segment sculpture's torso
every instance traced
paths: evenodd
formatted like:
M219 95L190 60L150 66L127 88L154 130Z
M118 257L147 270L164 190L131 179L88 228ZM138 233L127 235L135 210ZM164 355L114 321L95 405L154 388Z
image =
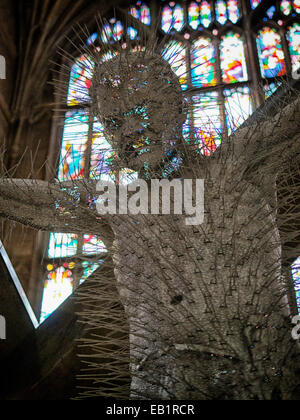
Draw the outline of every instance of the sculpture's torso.
M243 374L251 381L255 381L250 371L250 359L261 360L271 351L264 341L270 332L260 328L273 310L274 294L280 289L280 243L278 233L274 225L274 214L257 189L245 183L229 192L230 184L221 187L217 182L205 184L205 222L199 226L186 226L184 216L115 216L112 226L116 237L114 248L116 277L121 298L129 318L131 334L132 380L132 396L144 398L205 398L213 387L224 388L223 380L235 383L236 374L225 369L229 362L236 359L240 369L246 370ZM272 316L274 322L282 316L275 312Z

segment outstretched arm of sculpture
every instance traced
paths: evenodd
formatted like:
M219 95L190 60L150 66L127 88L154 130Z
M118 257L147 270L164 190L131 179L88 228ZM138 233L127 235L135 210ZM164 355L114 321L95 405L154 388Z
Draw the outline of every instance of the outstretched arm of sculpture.
M0 178L0 217L12 220L39 230L66 233L90 233L102 235L103 239L109 240L110 232L108 227L103 217L100 218L94 206L90 204L92 202L91 198L95 196L96 186L96 182L89 182L84 180L61 183L49 183L45 181L35 180L16 179Z
M268 168L270 173L274 175L281 165L300 151L300 98L298 98L290 104L280 109L280 103L278 112L274 117L266 118L262 121L241 128L236 131L231 138L231 142L233 161L237 161L244 165L244 170L256 167L264 166L265 175Z

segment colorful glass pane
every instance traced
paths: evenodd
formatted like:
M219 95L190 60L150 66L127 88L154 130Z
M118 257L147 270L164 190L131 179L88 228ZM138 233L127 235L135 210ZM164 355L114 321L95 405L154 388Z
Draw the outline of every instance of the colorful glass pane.
M202 94L197 96L193 96L193 110L194 132L192 135L197 143L201 153L208 156L221 144L221 127L220 110L217 92L209 92L211 93Z
M88 115L83 111L67 111L66 116L63 134L61 152L58 177L60 181L64 181L83 177L85 165L85 154L87 143L89 127L88 122Z
M137 37L138 33L138 31L132 27L128 27L127 30L127 34L131 40L133 40Z
M276 11L276 5L275 7L274 5L270 7L266 12L268 19L273 19L274 16Z
M254 9L260 4L262 0L250 0L252 10L253 9Z
M214 86L217 82L215 74L215 49L210 39L206 38L201 38L193 43L191 54L191 72L192 84L196 87Z
M175 30L179 32L183 29L184 25L184 12L183 8L179 5L176 5L173 11L173 19L174 21L173 26Z
M280 4L280 9L283 14L287 16L291 13L292 9L291 1L289 0L282 0Z
M113 38L116 42L117 41L121 40L122 36L123 36L124 28L123 24L119 21L117 22L116 22L113 28Z
M102 125L98 122L94 122L91 154L90 174L90 178L96 179L107 180L105 181L111 180L112 170L111 166L113 157L113 153L112 148L105 138Z
M281 43L281 37L275 29L268 27L264 27L258 34L257 39L257 43L258 53L262 77L277 77L285 75L286 69L283 50Z
M150 9L147 5L143 4L142 4L140 8L140 19L142 23L148 26L151 24L151 14Z
M199 27L200 23L200 7L198 3L194 2L192 2L189 7L188 10L189 26L190 24L191 28L195 30Z
M216 0L215 6L216 18L218 22L222 25L223 25L226 23L227 19L227 7L226 2L222 0L218 0L217 2Z
M68 93L67 102L69 106L77 105L81 103L88 102L90 99L89 94L89 90L91 86L91 81L93 73L94 64L90 58L84 55L77 59L71 70Z
M277 82L266 83L264 86L265 99L267 99L275 93L278 88L281 84L281 83L277 81Z
M151 24L151 14L150 9L146 4L142 4L139 0L136 4L136 6L131 6L129 13L136 19L140 20L142 23L148 26Z
M83 271L82 276L80 280L80 284L84 283L101 265L101 264L103 261L101 259L98 263L95 263L86 261L82 262L82 267Z
M246 121L253 111L249 87L242 87L235 89L227 89L224 91L226 115L228 130L230 134L238 128L242 123Z
M129 12L132 17L134 17L134 18L139 20L140 18L140 14L138 8L134 6L131 7Z
M295 262L292 267L292 273L294 284L296 295L298 310L300 314L300 256Z
M170 6L165 6L162 11L162 30L166 33L167 33L172 29L174 29L179 32L183 29L184 25L184 8L179 5L175 5L175 3L172 3L172 7Z
M83 240L83 254L87 256L95 255L107 252L107 250L102 240L98 237L94 235L84 235Z
M101 38L104 43L109 43L110 41L113 37L113 31L110 25L109 24L105 24L103 27L102 31Z
M294 0L293 3L293 7L295 11L299 14L300 14L300 0Z
M168 33L171 29L173 25L173 13L172 9L168 6L165 6L162 11L162 24L161 22L162 30L166 33Z
M74 256L77 252L78 242L78 236L75 234L51 233L50 236L48 251L48 258L63 258L70 257Z
M178 77L183 90L187 89L187 82L188 78L187 67L187 55L186 48L180 43L176 41L171 41L166 47L163 52L162 55L165 60L169 62L173 70Z
M203 0L201 3L200 9L201 23L205 28L208 28L210 25L212 21L212 16L211 7L209 2L205 0Z
M239 19L240 15L239 11L238 0L228 0L227 4L228 8L228 12L229 20L233 23L235 24Z
M298 23L294 23L293 25L288 28L287 36L289 48L290 55L292 63L292 71L294 72L300 68L300 24Z
M60 266L49 264L47 268L48 272L47 279L45 282L44 286L42 302L41 311L40 323L46 320L51 314L54 311L72 294L73 290L73 275L72 271L69 267L67 268L62 265Z
M248 78L246 62L245 58L244 45L242 40L239 34L231 32L228 32L222 39L220 46L220 54L223 83L232 83L244 81Z
M86 43L86 45L88 45L89 46L94 44L98 37L98 34L97 33L93 33L88 39Z

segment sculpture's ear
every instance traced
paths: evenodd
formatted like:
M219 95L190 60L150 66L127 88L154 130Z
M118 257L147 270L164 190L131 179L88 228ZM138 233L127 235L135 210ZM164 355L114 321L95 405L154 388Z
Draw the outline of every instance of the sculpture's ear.
M161 56L151 53L123 51L120 55L101 65L96 66L90 91L92 111L104 128L105 136L115 152L119 165L134 170L139 170L143 167L153 168L162 163L182 141L182 128L187 116L187 110L178 78L169 65Z

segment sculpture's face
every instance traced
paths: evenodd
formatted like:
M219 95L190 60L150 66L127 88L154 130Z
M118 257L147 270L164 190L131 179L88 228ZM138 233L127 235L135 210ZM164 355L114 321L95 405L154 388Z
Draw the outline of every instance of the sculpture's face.
M158 55L141 52L129 53L124 52L109 61L98 66L94 74L91 92L92 105L94 114L103 125L106 137L113 147L123 167L137 170L145 165L149 167L154 167L165 158L178 146L182 138L182 126L186 118L187 113L180 85L177 77L172 70L169 64Z

